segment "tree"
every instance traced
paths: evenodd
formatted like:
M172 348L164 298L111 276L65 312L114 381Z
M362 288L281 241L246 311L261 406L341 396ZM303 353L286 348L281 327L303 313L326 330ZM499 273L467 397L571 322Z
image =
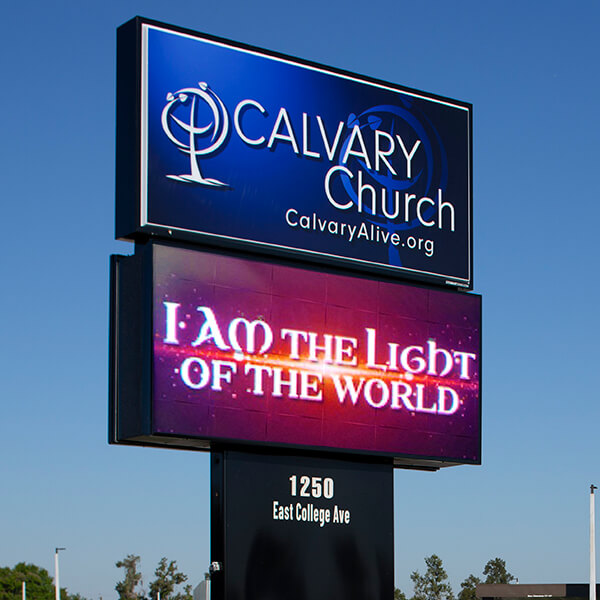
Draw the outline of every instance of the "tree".
M414 585L414 595L412 600L454 600L454 598L451 587L447 580L448 576L442 565L442 560L435 554L425 558L427 569L424 575L420 575L419 571L415 571L410 575Z
M6 567L0 568L0 600L20 600L22 596L22 583L25 582L26 586L26 594L28 600L53 600L55 597L54 581L46 569L33 564L20 562L12 568ZM69 595L66 588L60 588L60 600L86 600L77 594L73 595Z
M175 587L187 581L187 575L179 572L175 560L168 562L166 557L162 557L155 571L155 575L156 579L151 583L149 591L151 600L157 600L160 593L160 600L192 600L192 585L185 585L183 592L179 592L175 593Z
M129 555L116 563L117 568L125 568L125 575L124 579L116 584L115 588L119 595L119 600L140 600L143 598L143 594L136 592L136 588L140 582L142 576L138 569L138 564L140 560L140 557L132 554Z
M458 600L477 600L476 591L477 585L481 584L481 580L477 577L471 574L461 583L461 590L458 596Z
M394 588L394 600L407 600L405 594L398 588Z
M515 580L515 577L506 570L506 562L500 558L496 558L488 561L484 568L483 573L486 577L485 582L487 584L507 584Z

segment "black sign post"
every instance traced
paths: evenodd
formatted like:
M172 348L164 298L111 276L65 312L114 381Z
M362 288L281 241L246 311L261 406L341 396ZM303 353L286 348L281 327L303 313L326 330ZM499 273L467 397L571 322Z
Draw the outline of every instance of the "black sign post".
M212 452L212 553L213 569L211 590L213 600L342 600L363 599L389 600L393 594L393 465L389 463L336 459L296 455L226 450Z

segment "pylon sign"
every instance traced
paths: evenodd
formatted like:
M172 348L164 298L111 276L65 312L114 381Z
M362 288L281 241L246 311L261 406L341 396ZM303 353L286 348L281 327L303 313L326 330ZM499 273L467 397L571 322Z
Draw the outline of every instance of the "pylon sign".
M116 237L136 242L133 256L111 256L109 443L211 451L211 594L215 600L285 598L308 600L355 597L383 600L393 593L393 467L430 469L481 462L481 296L464 292L472 289L472 108L470 104L136 16L117 30L117 116Z

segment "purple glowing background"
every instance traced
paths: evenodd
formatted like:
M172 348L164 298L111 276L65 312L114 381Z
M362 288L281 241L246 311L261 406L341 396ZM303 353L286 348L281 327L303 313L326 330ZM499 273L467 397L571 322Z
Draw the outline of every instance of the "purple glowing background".
M185 437L296 445L451 460L455 462L480 462L480 297L312 271L201 252L155 246L154 283L153 432ZM254 349L242 323L232 321L239 318L262 323L256 327ZM310 357L311 333L314 349Z

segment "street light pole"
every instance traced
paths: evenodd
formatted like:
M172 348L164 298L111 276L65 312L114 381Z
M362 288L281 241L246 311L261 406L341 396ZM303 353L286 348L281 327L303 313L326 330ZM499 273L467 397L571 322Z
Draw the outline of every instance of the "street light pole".
M590 487L590 573L589 596L589 600L596 600L596 570L595 547L595 499L594 490L599 488L592 484Z
M59 551L67 549L63 547L56 547L55 550L55 600L60 600L60 592L59 571Z

